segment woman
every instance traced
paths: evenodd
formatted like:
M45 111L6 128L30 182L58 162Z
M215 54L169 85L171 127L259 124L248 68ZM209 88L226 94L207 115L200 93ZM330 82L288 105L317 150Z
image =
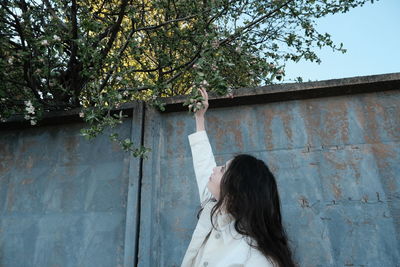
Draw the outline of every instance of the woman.
M214 156L204 127L205 113L208 108L208 96L205 89L199 89L204 99L203 103L204 107L196 112L195 116L196 122L196 132L188 136L192 154L195 173L202 204L202 208L199 219L181 266L188 267L206 266L211 267L260 267L264 266L271 267L290 267L295 266L293 261L285 232L281 222L280 203L276 182L273 175L263 161L246 154L240 154L229 160L222 166L216 166Z

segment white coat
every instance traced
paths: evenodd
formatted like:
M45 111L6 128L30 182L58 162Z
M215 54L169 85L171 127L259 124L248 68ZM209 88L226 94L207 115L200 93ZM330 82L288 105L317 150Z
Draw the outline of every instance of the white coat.
M206 186L213 169L216 165L215 159L208 138L206 131L198 131L188 136L192 154L194 169L203 210L198 221L188 248L182 262L181 267L265 267L274 267L260 251L250 246L246 240L254 241L238 233L234 228L234 220L229 214L217 212L214 220L214 224L218 230L213 229L210 219L210 214L212 207L217 203L209 200L213 197Z

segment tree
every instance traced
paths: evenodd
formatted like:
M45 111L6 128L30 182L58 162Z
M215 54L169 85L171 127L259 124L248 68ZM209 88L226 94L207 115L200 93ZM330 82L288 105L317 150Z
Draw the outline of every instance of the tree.
M301 59L320 62L314 50L326 46L340 52L345 52L344 46L335 44L328 33L321 34L315 30L316 20L324 15L346 12L355 7L364 5L369 0L276 0L266 1L244 0L205 0L201 1L179 0L121 0L117 1L71 0L19 0L12 1L2 0L0 12L0 69L0 115L3 121L18 114L35 125L42 117L44 112L82 108L80 115L91 126L81 132L89 139L101 134L105 127L113 127L122 122L123 114L111 115L111 110L119 108L122 103L140 99L160 109L164 108L163 97L177 95L188 95L185 104L194 113L201 98L195 89L201 85L220 95L230 94L234 88L269 84L282 79L284 72L284 62L290 60L297 62ZM129 140L120 140L116 132L109 137L137 156L142 156L149 150L143 147L135 148Z

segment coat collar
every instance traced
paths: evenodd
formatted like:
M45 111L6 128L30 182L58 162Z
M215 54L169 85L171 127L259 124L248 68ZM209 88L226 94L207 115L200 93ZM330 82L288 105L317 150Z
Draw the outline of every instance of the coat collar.
M236 239L240 238L240 233L239 235L234 227L235 219L228 213L227 213L219 211L216 214L216 225L215 225L217 229L216 231L220 234L224 243L225 244L226 244L234 239Z
M233 217L229 214L225 212L219 211L217 213L216 223L217 221L217 225L222 231L225 228L234 221Z
M209 221L208 222L209 226L210 224L210 231L217 231L221 236L223 240L224 244L225 244L234 238L239 238L240 234L235 230L234 225L235 221L232 215L222 210L217 211L214 215L213 221L216 229L213 229L210 219L210 214L213 207L216 203L216 201L215 201L210 200L206 205L205 209L207 214L204 219Z

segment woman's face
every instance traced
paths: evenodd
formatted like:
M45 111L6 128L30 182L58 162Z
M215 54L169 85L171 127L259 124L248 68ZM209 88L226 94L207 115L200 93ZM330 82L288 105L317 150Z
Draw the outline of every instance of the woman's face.
M221 166L217 166L213 168L213 171L211 175L207 184L208 189L217 200L219 199L220 189L220 183L223 175L229 166L229 165L232 160L233 159L229 159L225 164Z

